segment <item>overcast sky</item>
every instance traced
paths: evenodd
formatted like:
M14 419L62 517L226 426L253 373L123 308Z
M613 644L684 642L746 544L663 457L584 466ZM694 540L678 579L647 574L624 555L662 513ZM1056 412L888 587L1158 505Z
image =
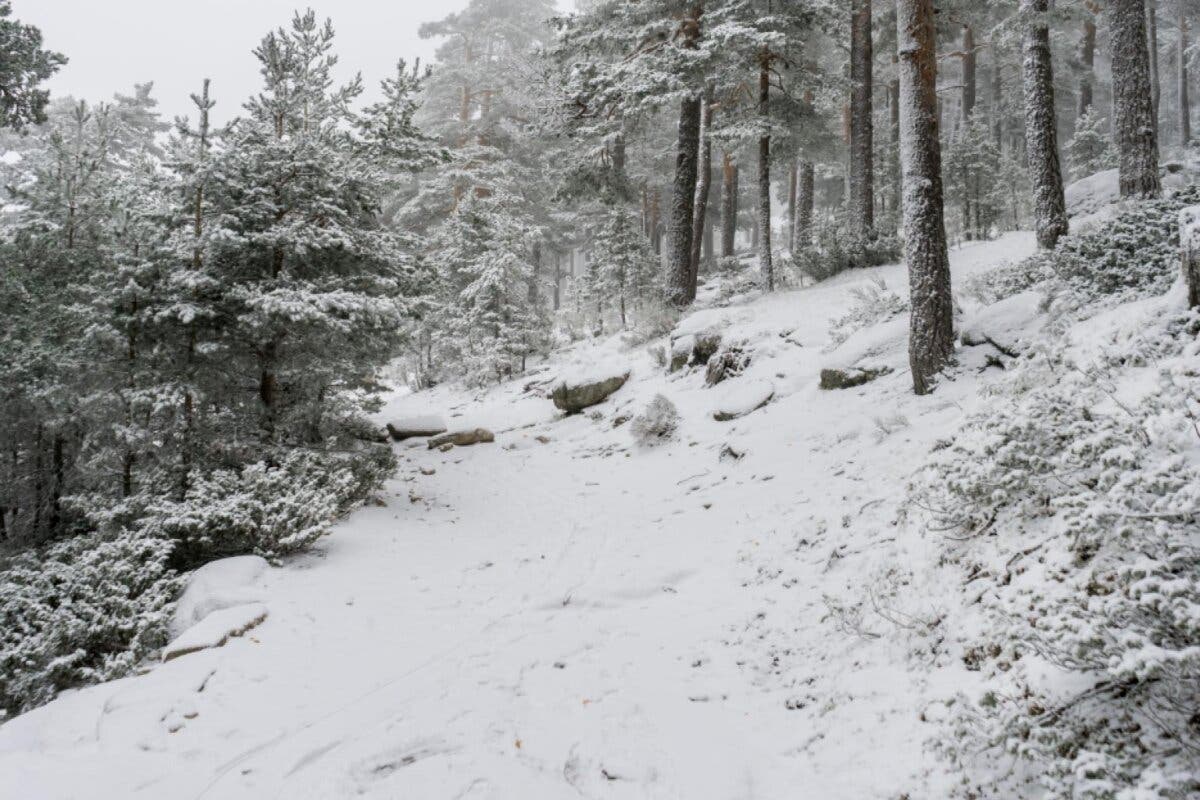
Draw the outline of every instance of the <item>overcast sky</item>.
M42 28L47 46L68 56L69 62L48 84L54 95L68 94L93 101L110 99L115 91L127 92L134 83L154 80L156 96L166 117L194 113L188 94L197 91L204 76L212 79L212 94L218 104L213 113L219 123L240 112L241 103L258 88L259 75L251 50L269 29L289 22L297 6L313 7L319 15L332 17L338 35L336 47L344 77L359 71L370 89L393 70L397 58L421 57L424 64L431 61L437 42L418 38L418 25L466 7L468 0L160 0L13 0L14 17Z

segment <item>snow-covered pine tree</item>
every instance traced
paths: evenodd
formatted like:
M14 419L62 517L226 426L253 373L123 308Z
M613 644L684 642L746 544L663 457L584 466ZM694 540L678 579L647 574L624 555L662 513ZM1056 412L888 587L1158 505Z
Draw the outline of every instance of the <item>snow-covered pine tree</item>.
M1023 27L1023 76L1027 154L1033 179L1036 235L1040 247L1051 250L1059 238L1069 232L1057 140L1057 122L1055 112L1053 77L1048 19L1049 0L1021 0L1020 13Z
M1153 197L1161 193L1156 115L1156 104L1153 100L1146 30L1146 9L1143 0L1111 0L1107 8L1109 20L1114 99L1114 128L1119 159L1120 189L1122 197Z
M1094 107L1090 107L1076 118L1074 134L1066 147L1072 177L1077 180L1116 166L1116 160L1106 119L1097 113Z
M936 45L932 0L896 0L901 101L901 140L904 183L905 259L909 272L911 304L909 353L915 392L922 395L932 391L935 377L949 362L954 348L953 313L948 255L944 222L941 152L938 130L936 87Z
M12 9L10 0L0 0L0 128L23 129L26 125L44 122L49 93L39 86L67 62L61 54L43 49L43 39L40 29L11 18Z

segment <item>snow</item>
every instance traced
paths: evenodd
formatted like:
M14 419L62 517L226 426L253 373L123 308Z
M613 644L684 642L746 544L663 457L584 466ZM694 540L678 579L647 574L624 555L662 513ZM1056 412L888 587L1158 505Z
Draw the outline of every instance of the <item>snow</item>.
M712 412L713 418L719 421L727 421L745 416L766 405L774 397L775 389L771 382L762 380L755 381L739 380L735 379L723 388L722 397Z
M252 633L149 669L144 675L76 691L0 727L0 797L227 800L272 798L684 798L688 800L807 797L829 800L946 796L923 740L932 732L921 714L968 679L962 666L915 669L903 639L876 635L888 624L881 615L854 616L853 601L909 580L920 603L895 612L922 618L961 600L958 578L906 571L910 565L937 563L937 545L896 521L907 479L942 436L982 403L982 356L964 348L959 371L930 397L915 397L903 360L904 327L894 321L856 335L832 353L824 353L830 320L848 310L850 286L875 277L905 287L903 268L896 265L849 273L811 288L761 297L684 325L719 325L753 355L746 372L712 389L700 367L669 374L643 346L627 348L618 337L577 344L534 374L485 392L446 387L394 397L378 420L439 413L457 428L485 427L496 432L498 447L432 451L397 444L401 468L385 490L386 505L359 509L310 553L271 570L244 564L211 569L186 616L221 628L266 599L271 613ZM549 382L591 362L631 370L630 382L592 417L558 415L546 395ZM951 251L955 280L1034 251L1033 236L1023 232ZM680 429L672 442L640 449L618 417L639 414L658 393L679 407ZM823 392L816 388L822 366L870 354L900 367L854 391ZM716 422L710 412L739 394L760 396L769 385L775 397L761 410L730 422Z
M219 647L225 644L230 638L240 636L265 620L268 614L267 607L260 602L220 609L209 614L200 622L189 628L165 647L161 658L166 661L201 650Z
M176 606L171 625L171 636L177 637L215 612L259 601L265 597L259 582L268 568L266 560L258 556L239 556L218 560L205 565L193 572Z
M413 431L439 433L445 431L447 427L442 417L431 414L421 414L423 415L410 416L388 420L398 431Z

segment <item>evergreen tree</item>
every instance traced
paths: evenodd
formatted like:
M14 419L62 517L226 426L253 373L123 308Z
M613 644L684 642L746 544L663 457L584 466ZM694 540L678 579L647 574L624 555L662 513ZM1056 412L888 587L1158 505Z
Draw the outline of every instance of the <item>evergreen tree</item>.
M42 35L39 29L11 18L12 9L10 0L0 0L0 128L21 129L28 125L45 122L45 110L49 97L48 91L37 87L67 62L63 55L42 49Z

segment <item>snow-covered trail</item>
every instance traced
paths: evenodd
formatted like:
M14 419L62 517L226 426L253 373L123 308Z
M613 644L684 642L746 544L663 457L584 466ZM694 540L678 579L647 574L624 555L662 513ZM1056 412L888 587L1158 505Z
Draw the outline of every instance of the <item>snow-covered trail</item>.
M41 798L422 798L677 798L681 800L894 797L925 779L919 714L928 676L911 670L904 649L887 638L847 633L835 598L861 595L866 581L902 579L895 570L929 546L896 534L895 507L909 472L973 402L975 380L952 381L932 399L912 398L902 369L862 390L819 392L816 385L829 318L844 309L846 286L863 278L860 272L813 289L767 298L732 312L744 327L771 336L754 368L775 382L779 399L746 419L720 424L710 418L713 394L696 374L664 376L644 353L631 354L635 377L616 402L637 411L658 391L670 395L684 418L678 442L649 452L633 446L627 430L585 415L559 420L546 400L525 395L518 384L475 398L447 391L402 398L394 410L447 412L461 426L487 425L497 431L497 443L443 452L401 447L402 466L380 506L359 510L312 554L267 574L267 622L223 647L178 658L144 675L76 692L0 728L0 797ZM954 252L956 276L1031 250L1031 236L1014 235ZM873 418L903 414L902 431L880 435ZM901 270L874 270L902 290ZM719 458L726 443L747 454L740 460Z

